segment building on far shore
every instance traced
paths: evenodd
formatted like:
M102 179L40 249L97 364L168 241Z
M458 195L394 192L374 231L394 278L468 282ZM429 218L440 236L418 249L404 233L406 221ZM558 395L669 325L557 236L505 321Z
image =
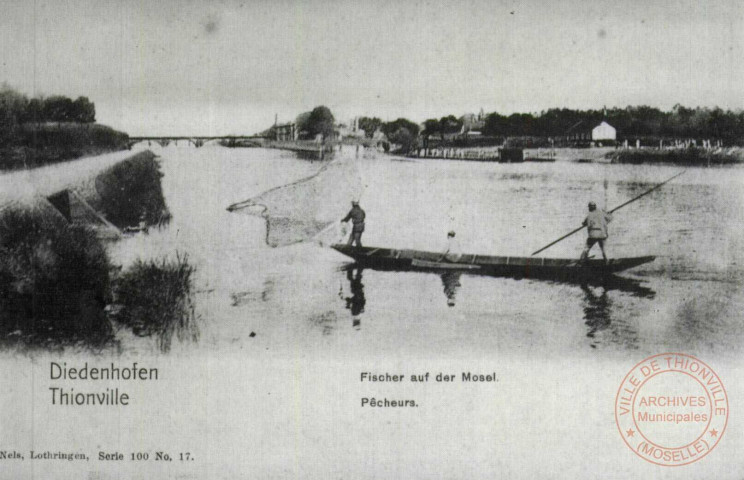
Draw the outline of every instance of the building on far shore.
M616 129L606 122L602 121L599 125L595 126L592 130L592 141L615 141L617 137Z
M568 129L565 135L565 139L568 143L581 144L589 144L597 142L615 142L617 137L616 129L603 120L599 125L592 127L584 121L579 121Z
M485 125L485 114L482 108L477 115L473 113L468 113L459 118L462 123L462 128L459 134L463 136L480 136Z
M340 123L335 126L334 131L337 140L341 141L346 138L352 138L361 139L365 137L365 131L359 128L359 117L354 117L347 123Z
M297 133L296 124L292 122L281 124L275 124L272 129L274 134L274 139L277 141L293 141L297 139Z

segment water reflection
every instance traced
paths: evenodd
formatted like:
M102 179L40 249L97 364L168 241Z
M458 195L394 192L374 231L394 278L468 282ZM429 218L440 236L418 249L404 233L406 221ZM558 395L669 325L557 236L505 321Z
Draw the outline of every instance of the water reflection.
M597 332L607 329L611 325L610 314L612 302L609 298L607 293L607 289L603 287L598 287L601 293L597 294L586 284L582 284L581 288L584 293L584 304L583 308L585 323L589 328L587 337L594 338Z
M366 301L364 293L364 286L362 282L363 268L355 268L352 266L346 269L346 270L351 296L343 297L346 303L345 308L350 310L352 317L352 326L357 330L361 328L361 315L364 311Z
M581 282L582 289L586 286L590 286L601 287L607 291L618 291L631 294L629 295L636 297L651 299L655 298L656 292L652 289L644 285L641 281L636 280L613 275L590 282L587 281Z
M604 344L611 344L623 346L627 348L636 348L640 342L637 329L622 315L622 311L628 304L623 298L633 297L651 300L655 298L657 292L640 281L617 276L610 276L592 281L574 282L545 281L553 284L578 286L581 292L580 299L584 322L587 327L586 336L590 342L590 347L595 348ZM350 311L352 318L352 326L356 329L361 329L361 314L365 311L366 299L362 281L364 268L354 262L343 267L348 283L348 292L342 285L338 296L345 302L345 309ZM476 276L489 277L475 272L447 271L443 273L436 272L441 279L443 291L448 307L454 307L457 302L457 296L462 285L461 280L463 273ZM410 271L406 270L384 269L385 272Z
M622 318L613 318L614 309L613 291L621 293L627 293L635 297L650 299L655 298L655 291L643 285L639 281L613 276L600 281L592 283L581 283L580 287L583 293L583 308L585 324L588 328L587 336L590 340L590 347L594 348L603 343L623 345L629 348L637 348L639 341L637 329Z
M454 272L446 272L441 275L443 286L443 290L447 299L448 306L453 307L455 306L456 296L458 288L461 287L460 279L461 275L461 272L452 271Z

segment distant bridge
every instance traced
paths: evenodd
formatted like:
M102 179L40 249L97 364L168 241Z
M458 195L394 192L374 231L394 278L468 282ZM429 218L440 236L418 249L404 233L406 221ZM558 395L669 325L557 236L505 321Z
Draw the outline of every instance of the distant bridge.
M257 136L135 136L129 137L128 146L130 148L136 144L145 141L150 142L154 142L164 147L172 143L177 145L179 141L186 142L191 144L198 148L210 141L225 141L228 146L254 146L259 147L263 145L265 137Z

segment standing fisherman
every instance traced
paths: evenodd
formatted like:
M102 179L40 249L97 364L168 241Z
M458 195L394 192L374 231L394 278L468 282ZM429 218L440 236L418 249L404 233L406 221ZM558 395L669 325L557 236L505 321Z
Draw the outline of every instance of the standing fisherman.
M601 212L599 213L604 213L603 219L604 227L604 235L603 240L607 238L607 228L606 224L611 220L610 214L632 203L658 189L686 172L686 169L670 178L637 196L614 208L607 213ZM545 246L532 253L533 256L541 252L574 234L582 230L585 226L589 226L589 215L587 217L582 225ZM596 240L589 244L592 234L590 230L589 234L590 239L587 240L587 247L582 256L583 258L588 252L588 251ZM596 211L596 204L592 201L589 206L590 216L594 208ZM602 241L600 244L604 255L603 243Z
M340 222L348 222L351 218L353 225L352 231L346 244L351 246L355 242L357 247L362 247L361 238L362 234L364 231L365 223L364 223L366 215L363 209L359 205L358 201L355 200L350 203L352 203L352 207L348 214Z
M590 201L588 205L589 212L583 222L582 225L587 227L588 233L588 237L586 241L586 245L581 255L580 260L585 261L591 248L595 243L599 244L605 263L607 263L607 257L605 252L604 243L608 236L608 230L607 225L612 219L611 215L597 208L595 201Z

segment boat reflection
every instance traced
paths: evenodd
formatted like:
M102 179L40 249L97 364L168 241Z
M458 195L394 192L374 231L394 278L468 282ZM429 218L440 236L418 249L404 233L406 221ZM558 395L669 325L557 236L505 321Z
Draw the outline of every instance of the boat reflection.
M583 319L588 329L586 336L591 340L590 347L595 348L601 344L609 343L624 345L632 348L638 343L637 332L631 325L621 320L613 320L613 314L615 309L613 300L619 293L645 299L654 299L656 292L639 280L612 275L590 281L575 282L550 280L545 282L557 284L578 286L583 293L582 300ZM361 324L361 315L364 311L366 300L362 280L364 268L356 263L344 265L341 270L346 272L346 277L349 283L350 296L345 296L342 289L339 295L345 302L345 308L350 310L354 327L359 329ZM444 272L433 270L423 273L436 273L440 276L448 307L455 307L458 292L462 285L460 277L464 274L483 277L488 275L473 271L448 270ZM411 269L387 269L378 269L387 272L407 272Z
M614 318L613 299L615 292L622 294L626 293L636 297L651 299L655 298L655 291L643 285L638 281L615 276L606 278L603 282L587 283L581 283L580 287L583 293L583 308L585 324L588 328L586 337L590 339L590 348L596 348L602 344L609 344L622 345L634 349L638 343L638 330L622 319Z
M586 336L594 339L597 333L607 329L611 324L611 310L612 302L608 295L607 289L603 287L597 287L598 293L593 291L591 287L586 284L582 284L581 288L584 293L584 303L583 307L585 324L590 328Z
M644 285L644 283L638 280L621 277L616 275L612 275L604 278L600 278L593 281L584 281L579 283L583 290L586 287L600 287L606 291L616 291L628 293L632 296L649 299L653 299L657 293L652 289Z
M460 280L461 272L451 272L449 271L442 274L441 277L443 285L443 290L447 299L448 306L453 307L455 306L457 290L461 285Z

